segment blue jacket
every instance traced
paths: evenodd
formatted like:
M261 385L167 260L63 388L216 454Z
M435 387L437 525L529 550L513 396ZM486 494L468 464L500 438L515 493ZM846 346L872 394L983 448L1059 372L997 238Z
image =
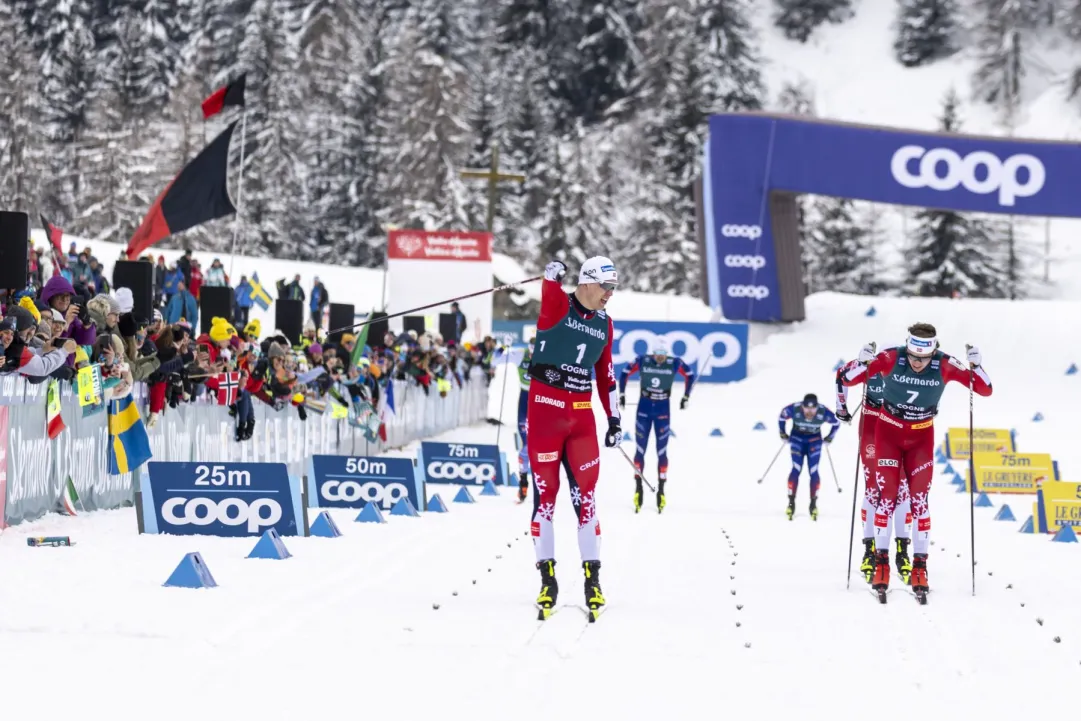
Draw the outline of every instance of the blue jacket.
M833 412L821 405L817 407L815 414L809 419L804 416L801 401L787 405L783 408L779 416L779 428L782 433L786 433L786 421L792 420L793 424L790 436L794 439L812 439L821 437L821 426L825 424L834 426L825 441L831 441L839 429L840 423Z

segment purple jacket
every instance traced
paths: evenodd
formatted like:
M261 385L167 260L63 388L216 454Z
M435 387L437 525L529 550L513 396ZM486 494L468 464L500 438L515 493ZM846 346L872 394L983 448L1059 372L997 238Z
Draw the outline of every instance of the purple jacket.
M74 318L61 337L74 339L78 345L93 345L96 340L96 327L92 324L85 327L78 318ZM50 300L55 296L64 294L75 295L72 284L62 276L57 275L51 278L46 282L40 294L40 300L51 308ZM74 355L68 358L69 365L73 364Z

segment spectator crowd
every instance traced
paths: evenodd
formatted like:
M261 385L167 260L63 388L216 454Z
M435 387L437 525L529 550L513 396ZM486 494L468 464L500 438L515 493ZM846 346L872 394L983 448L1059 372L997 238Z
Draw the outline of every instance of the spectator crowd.
M142 414L147 427L153 428L168 409L200 400L229 406L238 443L251 439L255 428L253 400L281 409L292 406L303 421L310 412L332 412L359 425L377 409L391 379L402 381L424 393L446 397L452 388L470 382L491 382L498 345L491 336L476 344L458 343L431 332L386 333L383 338L365 338L364 334L344 333L334 343L327 339L324 318L330 295L316 276L307 295L297 274L291 282L277 281L278 297L307 300L309 312L299 344L293 344L280 330L262 329L259 319L248 319L253 300L253 284L243 275L235 288L234 318L213 317L208 333L199 332L199 294L203 286L229 286L230 280L218 258L204 271L188 250L177 262L168 264L163 256L141 259L154 265L153 282L154 306L149 317L137 317L130 288L112 288L91 248L72 245L66 255L31 249L27 288L0 290L0 346L4 352L0 374L17 374L33 384L51 379L75 385L79 369L95 365L100 371L105 402L131 394L134 383L148 384L148 403ZM464 317L456 307L450 310L460 315L459 329L464 330Z

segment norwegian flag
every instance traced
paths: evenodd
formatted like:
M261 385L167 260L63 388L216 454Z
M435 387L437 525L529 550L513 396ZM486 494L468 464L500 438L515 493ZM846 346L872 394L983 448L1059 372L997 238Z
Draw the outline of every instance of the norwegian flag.
M220 373L216 378L218 382L217 397L219 405L227 406L235 404L240 387L240 372Z

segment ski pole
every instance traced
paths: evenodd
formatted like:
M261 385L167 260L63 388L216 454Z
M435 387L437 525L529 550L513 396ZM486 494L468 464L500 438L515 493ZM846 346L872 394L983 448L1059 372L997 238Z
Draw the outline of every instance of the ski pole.
M855 520L860 470L862 458L860 452L863 445L863 435L867 389L869 378L865 376L860 408L859 435L857 446L857 454L855 468L850 525L850 539L847 565L846 570L846 590L850 589L851 575L851 567L853 552ZM871 342L872 350L875 350L875 343Z
M656 490L642 474L638 470L633 461L623 448L618 445L616 447L627 461L634 471L635 476L635 480L641 480L649 488L651 492L656 492Z
M510 372L508 346L504 345L502 349L504 370L504 380L502 385L502 389L499 413L497 417L498 423L497 428L496 447L498 448L502 426L502 414L504 406L508 376Z
M509 289L523 284L540 280L544 276L538 276L487 289L445 300L440 301L423 306L399 312L379 318L375 318L359 323L328 331L328 336L362 327L381 320L387 320L416 312L486 294Z
M761 484L778 457L783 449L788 442L782 439L782 443L766 470L758 480L757 483Z
M976 577L975 568L976 564L975 553L974 512L974 490L976 483L976 478L974 470L973 440L974 434L974 371L970 363L969 374L969 431L968 435L969 445L969 483L970 505L970 528L972 571L972 595L975 596L976 590ZM966 344L966 352L971 349L971 345Z
M829 461L831 467L831 471L833 475L838 493L843 493L842 488L840 487L832 458L829 447L827 444L826 449L827 457Z

